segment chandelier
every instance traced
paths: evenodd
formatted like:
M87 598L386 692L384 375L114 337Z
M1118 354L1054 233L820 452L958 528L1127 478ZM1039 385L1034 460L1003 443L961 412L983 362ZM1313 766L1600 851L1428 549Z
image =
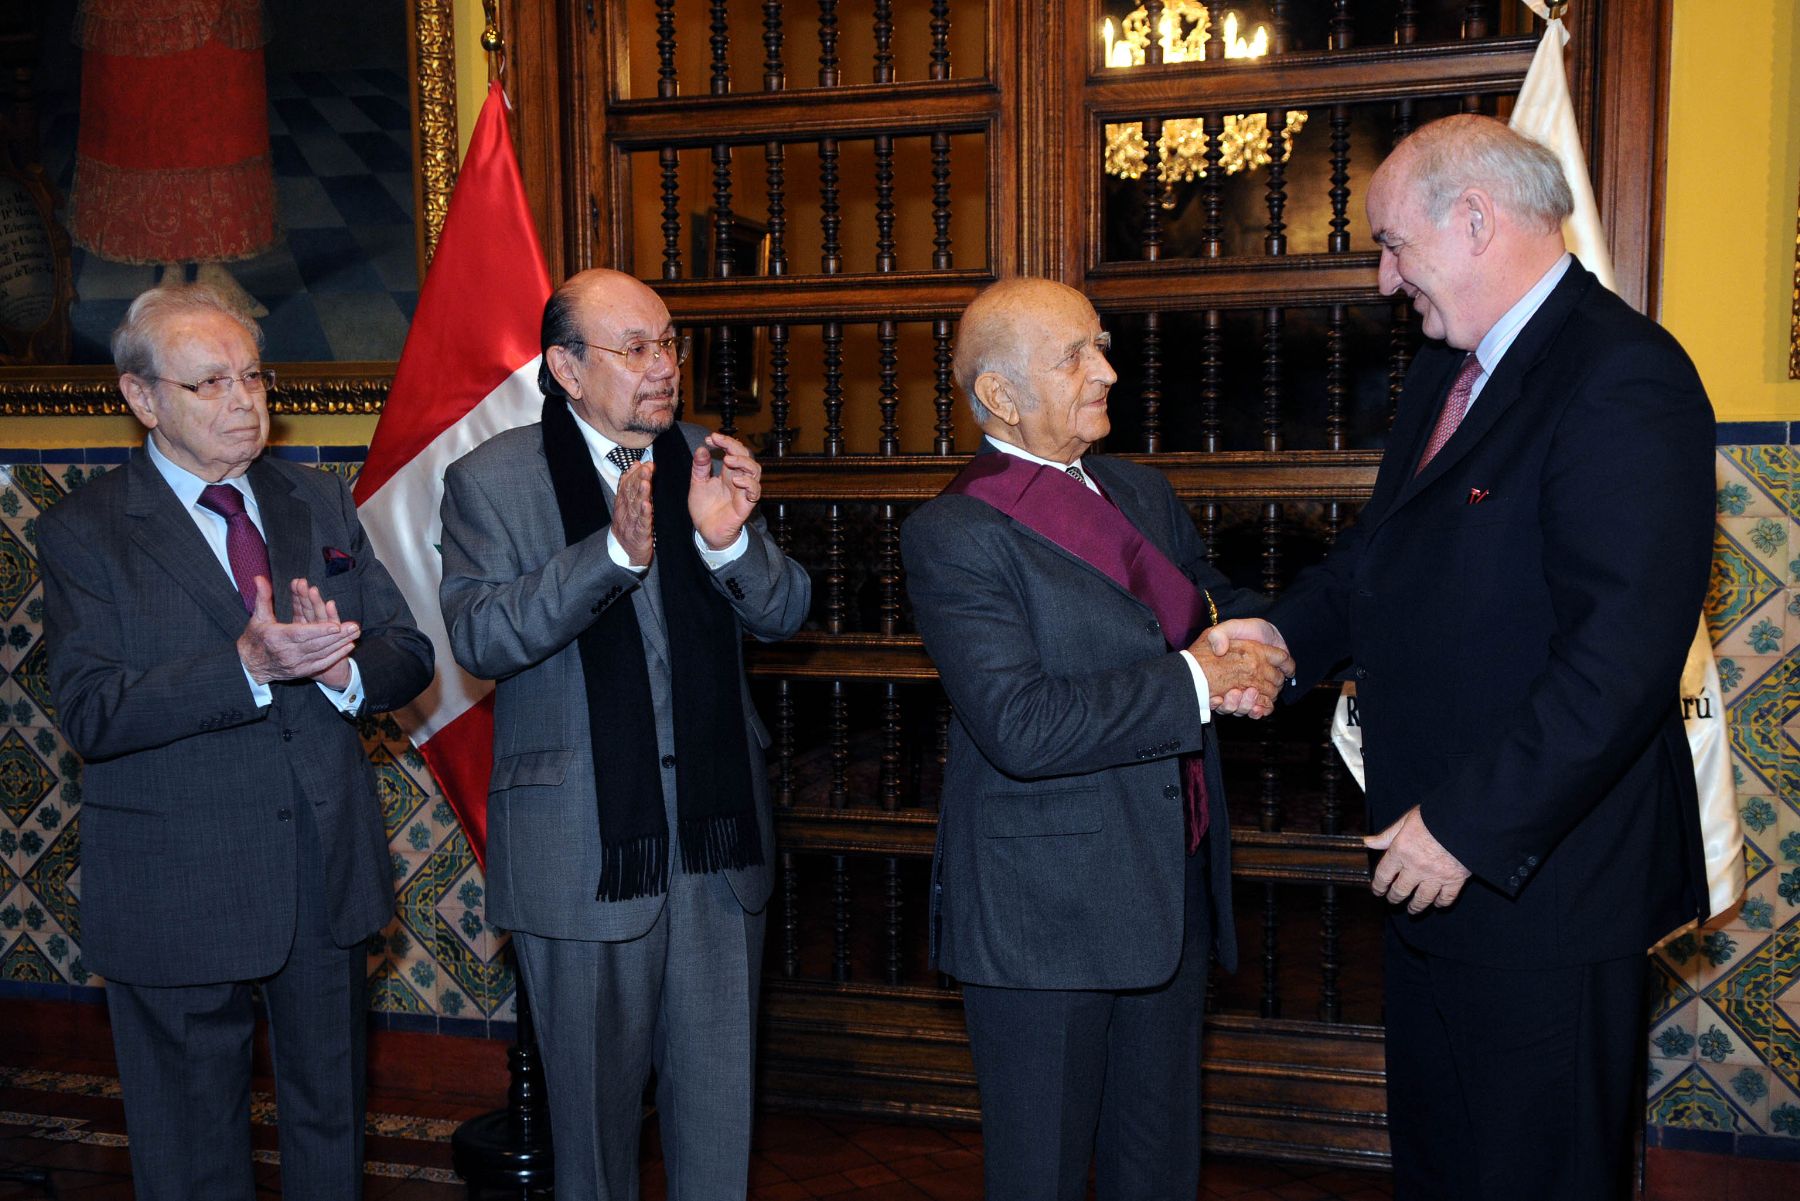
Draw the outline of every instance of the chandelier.
M1211 14L1200 0L1166 0L1157 33L1164 63L1202 62L1211 32ZM1159 144L1161 182L1166 186L1206 176L1208 139L1200 118L1164 120ZM1220 143L1220 166L1227 175L1268 165L1277 153L1265 113L1225 115ZM1124 18L1116 35L1111 17L1103 25L1107 68L1128 68L1144 64L1151 37L1147 11L1141 6ZM1134 180L1142 177L1148 149L1141 122L1105 126L1104 171L1117 177ZM1257 26L1249 38L1241 34L1238 14L1226 13L1222 22L1226 59L1254 59L1268 54L1269 36L1266 27ZM1307 112L1289 110L1280 136L1279 158L1285 162L1291 153L1293 136L1306 124ZM1173 207L1174 196L1164 196L1164 207Z

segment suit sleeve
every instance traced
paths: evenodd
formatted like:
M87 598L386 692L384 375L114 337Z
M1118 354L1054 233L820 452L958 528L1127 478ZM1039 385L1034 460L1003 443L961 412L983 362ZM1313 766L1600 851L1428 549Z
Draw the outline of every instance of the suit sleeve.
M1697 376L1678 349L1640 344L1622 348L1591 368L1592 382L1575 396L1552 433L1539 509L1544 565L1554 619L1547 664L1529 687L1526 701L1442 791L1420 799L1427 828L1467 867L1497 888L1516 894L1528 873L1515 870L1545 854L1613 787L1667 718L1708 580L1713 516L1712 414Z
M435 665L435 651L428 637L419 630L405 598L374 551L359 520L351 492L340 478L332 476L341 518L349 538L347 550L353 561L348 588L357 598L356 620L361 624L361 633L352 655L362 677L364 700L361 712L366 714L390 711L412 701L431 681Z
M763 518L758 514L744 527L749 543L743 555L711 573L714 585L732 607L745 630L760 641L773 642L788 638L799 629L810 607L810 579L803 568L785 555L769 534Z
M447 471L442 506L444 575L440 587L440 600L454 658L468 673L487 680L505 678L547 660L567 646L609 606L624 600L640 585L639 575L614 563L607 551L605 528L559 551L542 564L526 567L510 528L520 514L507 511L492 493L490 474L459 460Z
M1015 531L1010 522L982 519L966 498L947 498L915 514L902 529L903 556L917 625L959 719L985 757L1004 774L1021 779L1080 774L1201 750L1204 729L1192 677L1180 654L1169 651L1123 666L1060 675L1045 668L1027 604L1027 591L1055 588L1053 581L1021 577Z
M64 512L54 508L38 519L37 538L44 593L44 635L56 722L73 749L85 760L96 761L162 746L214 730L264 720L265 712L255 703L232 637L221 634L216 645L193 653L175 655L143 669L128 665L121 622L133 616L154 621L154 616L138 614L131 597L115 595L115 574L96 549L96 542L71 525Z

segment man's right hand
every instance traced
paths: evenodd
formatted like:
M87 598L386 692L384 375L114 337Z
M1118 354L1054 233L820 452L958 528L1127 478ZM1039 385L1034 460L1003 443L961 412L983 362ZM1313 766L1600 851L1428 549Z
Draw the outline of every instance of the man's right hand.
M1267 716L1293 668L1292 660L1284 647L1253 640L1227 640L1223 649L1215 649L1220 640L1203 633L1187 650L1195 657L1206 677L1213 707L1232 713L1245 713L1254 717Z
M279 622L272 611L272 589L268 578L259 576L255 579L256 597L250 620L237 642L240 662L259 685L286 679L318 678L330 672L350 656L361 630L356 622L325 620Z
M645 568L650 565L654 551L653 509L651 487L655 463L641 459L623 474L615 494L611 526L611 534L626 554L631 565L636 568Z

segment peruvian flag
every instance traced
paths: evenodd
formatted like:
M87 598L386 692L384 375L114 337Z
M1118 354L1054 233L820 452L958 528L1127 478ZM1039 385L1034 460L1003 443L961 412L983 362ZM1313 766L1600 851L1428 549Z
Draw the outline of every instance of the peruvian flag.
M466 675L453 660L439 604L442 481L447 465L503 430L539 420L543 398L536 385L542 309L552 290L505 119L506 102L499 83L493 83L479 116L389 395L354 492L361 520L380 560L388 567L436 651L437 677L417 699L394 715L421 752L463 826L477 857L485 864L487 788L492 764L492 683Z

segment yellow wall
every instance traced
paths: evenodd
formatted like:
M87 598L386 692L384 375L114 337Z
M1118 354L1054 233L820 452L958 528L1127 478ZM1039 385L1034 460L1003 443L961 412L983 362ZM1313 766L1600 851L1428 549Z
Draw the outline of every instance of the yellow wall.
M1794 0L1675 0L1661 318L1695 359L1721 421L1800 420L1800 381L1787 379L1795 270L1796 206L1800 199L1800 20Z

